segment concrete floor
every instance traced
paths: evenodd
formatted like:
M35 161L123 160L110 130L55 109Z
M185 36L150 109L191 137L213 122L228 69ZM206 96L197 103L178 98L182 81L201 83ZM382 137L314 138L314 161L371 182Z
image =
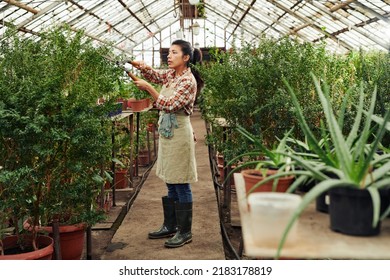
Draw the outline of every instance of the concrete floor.
M164 247L164 243L166 239L161 239L151 240L147 238L147 233L152 230L158 229L162 222L163 218L161 199L167 192L165 184L155 174L155 166L154 166L132 206L119 227L106 250L102 255L100 259L111 260L123 259L136 260L183 260L221 260L225 259L224 251L220 229L217 204L216 198L211 177L208 155L208 150L205 144L205 137L206 133L204 121L201 118L200 112L195 112L191 119L192 124L197 137L196 154L198 173L198 182L192 184L193 196L193 224L192 228L193 238L192 242L180 248L170 249Z

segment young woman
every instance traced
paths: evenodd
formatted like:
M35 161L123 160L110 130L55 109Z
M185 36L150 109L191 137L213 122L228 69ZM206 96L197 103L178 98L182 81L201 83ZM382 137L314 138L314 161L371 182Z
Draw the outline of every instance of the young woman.
M192 127L190 121L190 116L193 112L193 108L196 97L204 86L204 82L197 71L190 66L201 62L202 58L200 50L192 48L190 43L182 40L176 40L171 45L168 56L168 70L156 70L146 65L141 61L132 63L136 68L140 69L143 76L151 82L163 85L160 93L149 83L144 80L134 81L138 88L145 90L154 98L156 106L160 111L159 124L158 130L160 135L159 142L156 175L166 183L168 190L168 195L161 198L164 212L164 223L157 231L149 232L148 237L152 239L174 236L165 242L165 246L173 248L182 246L192 241L192 193L190 184L197 181L197 174L195 156L195 145Z

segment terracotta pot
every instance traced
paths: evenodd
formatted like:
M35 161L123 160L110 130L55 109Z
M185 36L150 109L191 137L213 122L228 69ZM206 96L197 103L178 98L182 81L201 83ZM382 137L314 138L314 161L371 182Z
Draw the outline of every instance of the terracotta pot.
M128 107L131 107L132 111L135 112L139 112L145 109L145 104L144 100L139 100L129 99L128 102Z
M223 165L224 163L224 158L223 154L218 153L217 156L217 164L219 165Z
M152 132L154 131L154 127L155 127L154 123L148 123L147 126L147 131Z
M138 165L141 166L146 166L150 164L150 161L148 152L147 150L145 151L139 151L138 156Z
M243 176L245 183L245 187L247 194L252 187L262 180L264 179L261 170L248 169L246 170L242 170L241 173ZM278 192L286 192L286 191L292 183L294 179L294 176L288 176L286 177L279 178L275 191ZM274 180L272 180L256 188L253 192L270 192L274 191L273 186ZM265 176L269 176L277 173L277 170L268 169Z
M48 260L52 259L52 255L54 250L53 245L54 243L52 238L48 236L40 235L37 238L37 242L39 250L23 253L10 254L4 255L0 255L0 260ZM18 239L16 235L6 237L2 240L4 247L5 251L11 250L14 248L18 248ZM26 240L31 244L31 237L26 236Z
M127 169L123 169L119 170L116 170L115 173L115 189L122 189L127 188L127 179L126 174L127 176Z
M219 176L220 183L224 183L225 178L224 175L225 175L224 172L223 164L218 164L218 168ZM233 174L230 178L230 180L231 186L235 186L234 178ZM236 166L231 166L231 170L232 169L236 168Z
M59 225L60 236L60 240L61 254L63 260L79 260L81 259L84 246L85 238L85 231L86 227L85 224L78 224L74 225ZM52 229L51 225L46 227L41 227L41 229L48 233L52 238Z
M143 98L144 102L145 108L148 108L150 105L150 101L152 101L148 98L145 98L144 100Z

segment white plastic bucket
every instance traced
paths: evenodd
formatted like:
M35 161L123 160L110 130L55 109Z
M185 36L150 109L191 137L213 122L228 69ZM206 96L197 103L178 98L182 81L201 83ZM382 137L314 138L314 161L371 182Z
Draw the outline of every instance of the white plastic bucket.
M248 198L251 234L255 245L263 247L277 247L282 237L282 235L292 214L302 200L300 196L295 194L275 192L260 192L256 193L251 193ZM290 230L285 245L288 246L296 240L297 234L297 220Z

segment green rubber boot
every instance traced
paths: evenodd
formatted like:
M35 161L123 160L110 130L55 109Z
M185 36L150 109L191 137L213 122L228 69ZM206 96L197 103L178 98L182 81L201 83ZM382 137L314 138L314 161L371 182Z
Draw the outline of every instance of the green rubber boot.
M165 247L172 248L180 247L192 241L192 234L191 230L192 226L192 202L188 203L175 203L176 209L177 230L176 234L165 242Z
M162 238L169 237L173 236L176 232L177 231L176 222L175 203L174 199L164 196L163 198L162 196L162 201L164 216L164 220L163 224L157 231L149 232L148 234L148 238L151 239L157 239Z

